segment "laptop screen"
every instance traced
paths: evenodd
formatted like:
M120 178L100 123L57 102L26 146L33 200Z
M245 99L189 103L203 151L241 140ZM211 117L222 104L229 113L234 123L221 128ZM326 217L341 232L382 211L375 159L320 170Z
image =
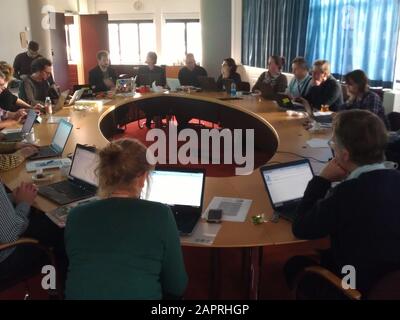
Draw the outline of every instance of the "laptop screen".
M279 207L288 202L301 199L304 195L304 193L309 182L313 177L313 173L310 165L308 161L303 162L298 162L281 166L268 168L263 169L262 173L272 202L275 207Z
M35 121L37 117L37 113L33 110L29 110L26 120L22 129L22 133L28 133L31 131Z
M90 150L77 146L74 157L70 172L70 176L76 179L78 179L87 183L94 186L98 186L98 179L95 173L95 168L96 170L98 160L96 152L94 150Z
M65 146L67 142L73 126L72 124L64 120L61 120L59 124L51 145L53 149L60 153L63 151Z
M148 200L165 204L172 206L176 205L196 207L202 207L202 203L204 186L204 172L191 172L169 171L163 171L154 171L151 176L149 193L147 195L147 183L143 192L143 198Z

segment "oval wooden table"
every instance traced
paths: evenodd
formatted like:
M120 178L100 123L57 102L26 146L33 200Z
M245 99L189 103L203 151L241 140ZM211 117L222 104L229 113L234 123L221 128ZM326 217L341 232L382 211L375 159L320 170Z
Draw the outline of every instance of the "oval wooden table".
M304 117L291 117L274 102L247 95L240 100L218 100L227 97L226 93L166 94L163 94L137 94L133 97L116 97L104 105L100 103L86 111L76 111L73 107L65 108L55 115L70 117L74 128L63 154L64 157L74 152L77 143L91 145L101 148L107 145L112 136L117 125L124 119L126 123L145 118L141 108L143 103L160 101L181 99L194 106L192 116L206 120L216 120L226 128L246 128L255 123L256 145L271 153L271 161L282 163L298 159L298 155L328 161L332 155L330 149L311 149L306 142L313 138L328 138L332 132L311 133L303 128ZM284 220L274 223L266 223L256 226L251 221L251 217L260 214L270 217L273 213L259 170L255 170L252 174L245 176L221 177L222 178L206 177L204 208L208 206L214 196L252 199L252 205L245 223L224 222L213 244L206 248L214 248L215 266L218 270L218 249L229 248L245 248L249 262L249 298L257 300L263 249L263 247L300 242L292 233L290 223ZM32 174L26 173L25 164L13 170L1 173L2 182L11 190L15 188L23 181L31 181ZM49 145L57 125L44 122L34 127L38 145ZM33 206L44 212L54 210L57 206L39 195ZM182 246L202 246L182 238ZM311 162L316 173L324 166L318 162ZM209 107L207 113L194 107L200 103ZM212 281L215 290L218 286L218 272L215 272ZM54 170L55 182L62 179L59 170ZM220 112L214 112L211 106L217 106ZM239 113L241 118L230 117ZM272 144L265 144L269 140ZM185 110L193 110L189 107Z

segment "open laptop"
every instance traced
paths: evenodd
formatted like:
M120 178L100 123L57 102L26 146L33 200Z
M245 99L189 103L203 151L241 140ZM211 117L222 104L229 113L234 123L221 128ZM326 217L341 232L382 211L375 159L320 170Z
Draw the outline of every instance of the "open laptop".
M333 120L332 113L329 113L325 115L316 115L313 110L313 108L309 105L304 105L305 109L310 119L314 120L318 123L327 126L332 126Z
M215 79L216 78L204 76L199 76L198 79L200 86L201 89L205 91L212 92L214 92L219 91Z
M180 87L181 87L181 83L180 83L179 79L169 78L167 78L167 84L170 89L171 92L177 92Z
M61 156L67 143L67 142L72 131L73 125L69 122L62 119L59 123L50 146L46 146L40 147L38 153L34 155L29 158L31 160L35 160L47 158L57 157Z
M171 209L174 215L180 235L183 236L188 236L192 234L194 229L202 214L205 182L205 170L171 169L156 169L151 176L151 183L150 188L145 187L142 194L142 198L151 201L162 203L168 205Z
M31 109L28 112L27 117L21 131L20 132L16 132L5 134L5 141L8 142L18 142L22 141L25 137L25 135L29 134L31 131L38 116L38 115L35 110Z
M293 101L289 95L282 93L277 93L275 96L275 100L281 108L291 110L297 111L300 110L304 111L305 108L303 104Z
M98 184L98 179L95 173L95 171L97 164L97 154L95 148L77 144L71 167L68 180L63 181L46 186L40 187L38 193L42 196L60 205L64 205L95 196L97 192Z
M65 90L67 91L62 92L57 102L53 108L53 113L57 112L61 110L62 110L69 95L70 90Z
M309 160L302 160L283 164L270 166L266 166L260 169L267 191L272 206L276 214L285 219L292 222L294 221L297 208L300 202L303 197L308 184L314 176L314 174Z
M79 101L82 97L86 89L85 88L81 88L81 89L75 91L74 94L67 105L67 106L71 106L75 104L75 102Z

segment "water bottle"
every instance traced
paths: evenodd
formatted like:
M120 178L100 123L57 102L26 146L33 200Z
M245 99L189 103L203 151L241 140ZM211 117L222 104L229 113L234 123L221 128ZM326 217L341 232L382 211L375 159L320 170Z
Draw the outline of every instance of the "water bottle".
M52 107L52 102L50 98L51 97L46 97L45 104L45 108L46 112L48 115L52 115L53 112Z
M232 97L236 97L237 93L237 87L235 83L233 82L231 85L231 95Z

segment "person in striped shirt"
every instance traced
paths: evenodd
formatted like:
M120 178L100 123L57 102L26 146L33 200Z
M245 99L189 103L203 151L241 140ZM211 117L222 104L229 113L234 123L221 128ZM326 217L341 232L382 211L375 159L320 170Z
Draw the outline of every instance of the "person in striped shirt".
M61 277L60 279L64 282L67 266L67 259L64 247L64 239L63 230L59 228L54 224L42 213L37 212L31 207L37 197L38 187L31 183L23 183L11 193L7 193L5 186L0 182L0 244L12 243L17 241L22 238L32 238L38 240L40 244L53 249L57 264L57 271ZM13 279L19 279L31 276L42 269L43 266L51 264L47 257L43 251L33 246L18 246L8 250L0 251L0 285Z

